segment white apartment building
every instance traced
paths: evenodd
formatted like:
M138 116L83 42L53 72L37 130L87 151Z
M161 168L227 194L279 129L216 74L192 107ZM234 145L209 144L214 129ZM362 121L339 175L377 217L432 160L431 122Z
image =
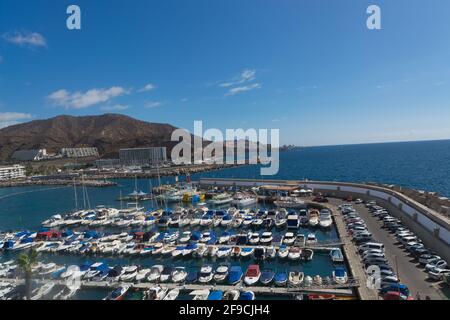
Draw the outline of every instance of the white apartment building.
M0 166L0 181L3 180L8 180L24 178L26 177L26 174L25 167L21 165L14 165L10 166Z

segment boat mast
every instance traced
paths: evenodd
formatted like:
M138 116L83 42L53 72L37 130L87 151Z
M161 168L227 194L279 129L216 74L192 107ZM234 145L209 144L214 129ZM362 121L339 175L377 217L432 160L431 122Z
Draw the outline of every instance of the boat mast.
M75 208L78 209L78 205L77 192L76 185L75 176L73 179L74 192L75 202Z

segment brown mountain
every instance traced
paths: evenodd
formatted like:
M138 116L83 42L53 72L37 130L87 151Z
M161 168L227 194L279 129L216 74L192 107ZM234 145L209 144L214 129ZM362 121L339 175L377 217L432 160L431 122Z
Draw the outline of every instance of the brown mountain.
M102 157L116 157L119 149L126 148L156 146L167 146L169 151L177 142L170 142L172 131L177 128L169 124L151 123L137 120L127 116L115 114L105 114L97 116L85 116L77 117L64 115L44 120L37 120L0 129L0 161L7 161L16 150L45 148L49 152L57 152L64 147L75 147L92 146L97 147Z

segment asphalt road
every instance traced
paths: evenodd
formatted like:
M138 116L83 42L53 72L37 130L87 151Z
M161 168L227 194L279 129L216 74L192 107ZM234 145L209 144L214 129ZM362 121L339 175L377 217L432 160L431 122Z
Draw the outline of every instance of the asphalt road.
M434 300L450 299L440 288L439 284L427 278L427 275L417 261L416 261L405 251L398 245L395 236L381 227L381 222L370 214L369 210L362 204L357 205L353 204L353 206L359 214L365 221L368 228L375 240L384 244L386 256L390 264L397 273L401 282L407 285L413 297L415 298L418 291L422 300L427 296ZM342 203L342 201L332 199L331 203L338 205Z

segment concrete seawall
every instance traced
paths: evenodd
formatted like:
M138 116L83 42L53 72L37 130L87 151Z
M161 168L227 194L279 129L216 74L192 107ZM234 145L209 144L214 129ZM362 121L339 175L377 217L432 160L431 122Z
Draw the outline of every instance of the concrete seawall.
M366 200L376 200L380 205L384 206L391 211L392 215L403 221L405 225L421 238L424 244L436 252L448 261L450 261L450 219L447 217L423 205L401 193L387 188L367 184L336 182L314 181L286 180L264 180L242 179L220 179L204 178L199 181L200 185L221 186L229 186L233 185L247 187L266 185L287 185L291 186L296 185L306 188L310 188L317 192L334 197L345 198L349 196Z

